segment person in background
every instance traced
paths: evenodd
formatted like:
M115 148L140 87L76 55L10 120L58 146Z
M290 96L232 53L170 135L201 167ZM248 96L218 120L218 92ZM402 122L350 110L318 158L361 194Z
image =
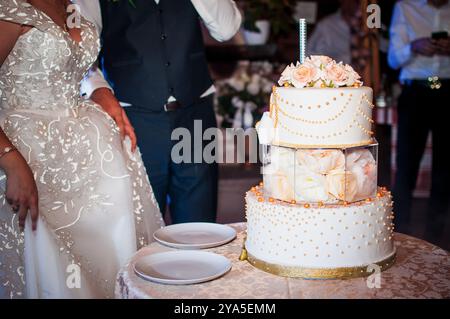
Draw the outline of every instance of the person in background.
M82 85L82 94L108 109L121 103L136 133L138 143L156 198L163 214L170 198L171 222L178 223L199 221L214 222L216 217L217 195L217 164L199 163L175 163L171 157L172 148L178 141L171 141L172 132L177 128L187 128L193 138L208 129L217 127L213 104L214 87L209 72L205 55L201 27L201 21L214 39L221 42L231 39L240 28L242 17L234 1L230 0L159 0L137 1L132 5L129 0L112 1L74 0L81 8L81 12L95 24L102 40L102 51L99 59L102 69L92 68ZM195 120L201 121L200 132L194 131ZM198 144L191 140L192 146ZM103 78L102 70L108 81Z
M450 98L450 42L448 34L450 30L450 5L448 0L405 0L397 3L395 7L390 30L391 39L388 57L389 65L395 69L401 69L400 79L403 89L398 101L398 118L397 163L394 191L394 195L397 229L402 232L409 232L409 224L412 199L412 194L415 187L420 163L425 149L428 133L432 132L432 182L426 231L426 239L435 238L443 233L445 217L449 207L450 189L450 168L448 155L448 102Z
M359 38L363 36L361 28L361 2L353 0L340 0L340 9L336 12L322 19L316 26L309 40L308 47L308 55L324 55L329 56L339 62L341 61L354 67L357 72L361 73L369 53L367 50L362 50L359 44Z

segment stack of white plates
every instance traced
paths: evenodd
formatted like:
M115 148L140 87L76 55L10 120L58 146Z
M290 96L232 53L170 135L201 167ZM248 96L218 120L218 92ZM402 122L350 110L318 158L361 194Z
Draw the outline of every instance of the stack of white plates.
M220 277L227 273L231 268L231 262L223 256L209 252L199 251L197 249L202 249L215 247L223 245L233 240L236 236L236 232L233 228L224 225L209 223L188 223L184 224L177 224L165 227L160 229L154 233L155 240L164 245L182 250L158 253L140 257L134 264L134 270L138 276L144 279L159 283L177 285L182 285L199 283L209 281Z
M230 227L225 225L210 223L185 223L183 224L177 224L168 226L160 229L155 232L154 235L155 240L164 245L175 248L182 249L202 249L215 247L223 245L233 240L236 236L236 231Z
M212 280L220 277L227 273L231 268L231 262L226 258L221 255L202 251L190 251L182 250L180 251L174 251L158 253L145 256L137 260L134 266L135 271L141 278L155 282L164 284L181 285L200 283Z

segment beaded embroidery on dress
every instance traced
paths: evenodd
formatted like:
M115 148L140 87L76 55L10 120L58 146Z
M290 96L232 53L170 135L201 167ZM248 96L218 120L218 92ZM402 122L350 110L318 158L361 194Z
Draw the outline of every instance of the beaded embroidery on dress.
M93 24L81 18L81 43L76 42L44 13L22 0L2 0L0 4L0 19L34 27L20 37L0 69L0 126L28 162L34 174L38 188L40 217L37 230L34 234L27 225L24 233L19 232L17 217L6 202L4 194L5 176L0 172L0 297L13 298L104 298L113 297L115 276L118 270L136 250L150 242L154 231L164 225L139 152L131 154L129 143L122 142L116 123L97 105L79 97L80 84L85 74L96 60L100 49L99 37ZM79 270L81 278L69 277L76 274Z

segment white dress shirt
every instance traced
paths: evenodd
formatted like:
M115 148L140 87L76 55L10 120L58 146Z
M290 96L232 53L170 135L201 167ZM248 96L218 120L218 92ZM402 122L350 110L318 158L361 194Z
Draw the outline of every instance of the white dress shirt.
M241 14L234 1L230 0L191 0L192 3L212 37L220 42L226 41L232 38L240 28L242 20ZM88 99L96 89L104 87L111 89L102 72L97 66L93 66L81 84L81 94ZM101 10L99 0L74 0L73 3L80 5L81 14L95 24L100 35L103 28L102 21ZM215 92L215 87L211 86L208 90L203 93L201 97L207 96ZM172 96L167 100L169 102L177 100ZM122 101L122 106L130 106L126 101ZM160 0L153 0L158 4ZM124 2L129 0L120 0Z
M389 63L392 68L397 69L401 68L400 80L426 79L431 76L437 76L441 78L450 79L450 56L437 55L429 57L413 53L411 49L411 43L417 39L426 37L430 38L433 32L446 31L450 33L450 3L438 8L436 8L428 4L427 0L404 0L397 3L394 10L390 32L390 44L388 58Z
M343 18L340 10L324 18L317 24L308 42L308 55L324 55L329 56L339 62L341 61L347 64L351 64L351 34L350 27Z

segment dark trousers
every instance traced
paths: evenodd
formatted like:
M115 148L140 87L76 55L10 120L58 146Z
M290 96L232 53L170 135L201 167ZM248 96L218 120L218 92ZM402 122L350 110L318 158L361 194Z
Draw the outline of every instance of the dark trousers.
M136 132L138 143L149 178L156 198L163 215L169 203L172 223L197 222L215 222L217 205L217 163L212 164L200 163L194 163L194 159L189 163L175 164L171 158L172 147L180 141L171 141L172 131L177 128L185 128L189 130L192 137L191 143L194 147L194 120L202 120L202 131L217 127L213 107L212 96L202 99L194 105L174 111L150 112L132 107L126 108L127 114ZM208 140L202 144L209 144Z
M412 194L416 184L420 164L425 148L428 135L431 131L432 137L432 177L431 194L429 199L426 231L428 236L441 236L443 231L450 198L450 162L448 157L449 143L449 125L448 118L450 95L450 87L444 87L439 90L434 90L420 86L409 86L404 88L398 102L397 170L394 191L394 210L396 217L397 230L401 232L408 232L412 199Z

